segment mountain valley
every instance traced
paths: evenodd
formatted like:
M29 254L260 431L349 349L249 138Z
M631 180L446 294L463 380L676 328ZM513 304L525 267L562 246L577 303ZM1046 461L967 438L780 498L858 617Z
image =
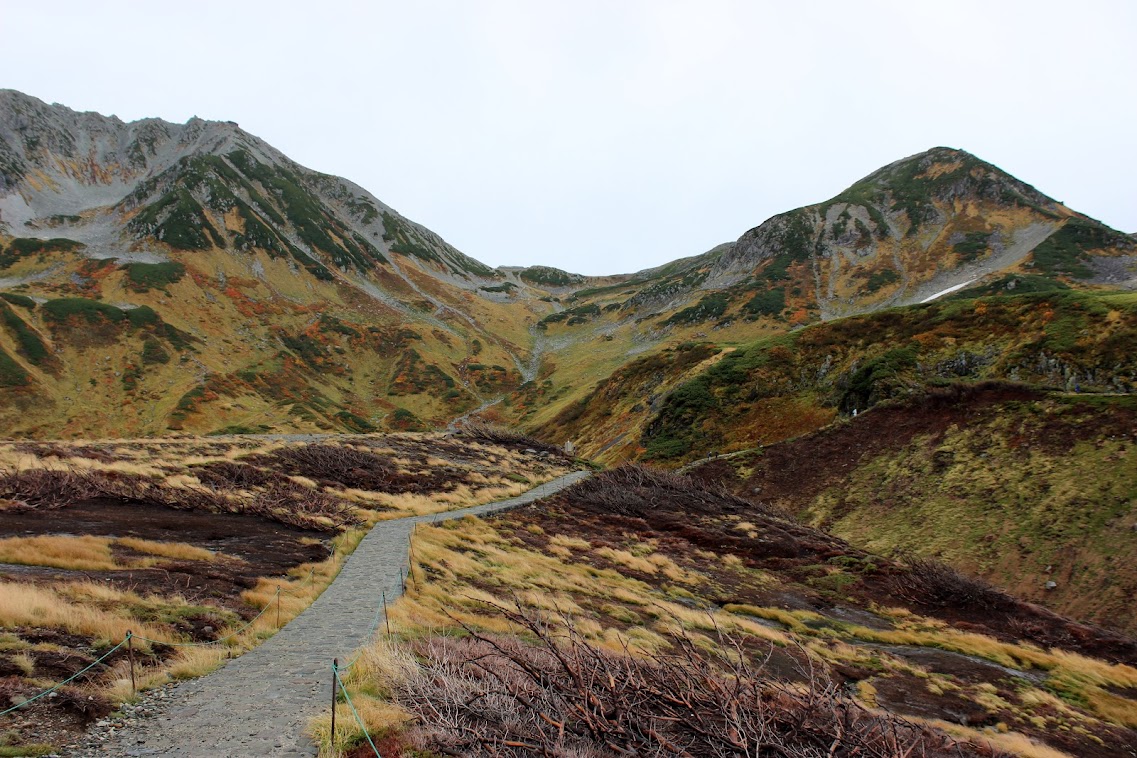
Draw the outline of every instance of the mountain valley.
M826 201L781 213L714 249L639 272L590 277L543 265L490 268L348 180L307 169L231 121L123 121L0 89L0 503L5 593L83 612L41 621L8 607L0 682L14 710L52 678L59 652L112 662L83 683L99 700L88 714L75 693L43 706L72 738L109 714L130 689L118 642L134 623L156 638L139 650L151 685L202 673L223 660L220 647L196 658L175 646L223 642L225 631L253 629L232 646L239 654L280 628L280 591L293 592L284 621L307 608L368 528L400 528L398 592L384 594L359 665L341 683L345 708L337 729L317 717L306 729L324 755L366 755L373 734L387 755L531 755L667 749L672 740L721 740L709 755L742 755L739 734L775 732L809 755L934 755L1131 755L1137 720L1137 457L1137 239L1082 214L966 151L939 146L880 168ZM592 478L503 516L418 526L420 520L518 495L532 486L590 469ZM695 733L670 716L641 731L631 709L681 680L700 709ZM738 705L718 685L721 672L769 708L758 727L711 717ZM283 545L244 555L212 521ZM16 743L57 739L27 718L13 724ZM510 677L519 670L562 688L551 698ZM615 669L646 688L631 695L615 685ZM150 519L126 536L130 508ZM579 666L601 684L584 693ZM277 623L260 620L276 597ZM429 716L443 702L453 723Z

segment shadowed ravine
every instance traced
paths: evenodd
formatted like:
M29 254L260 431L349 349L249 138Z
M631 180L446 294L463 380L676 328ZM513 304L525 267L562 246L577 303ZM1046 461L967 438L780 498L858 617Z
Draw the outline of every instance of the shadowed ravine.
M381 522L374 526L347 560L335 580L310 607L263 644L204 677L177 685L170 693L162 712L95 745L86 744L65 754L73 756L288 756L316 755L316 749L303 732L308 720L327 704L330 690L330 666L333 658L350 659L352 652L368 641L383 591L389 602L401 594L401 572L407 568L409 538L415 524L497 512L521 506L549 496L588 476L590 472L574 472L539 486L519 496L502 501L449 512Z

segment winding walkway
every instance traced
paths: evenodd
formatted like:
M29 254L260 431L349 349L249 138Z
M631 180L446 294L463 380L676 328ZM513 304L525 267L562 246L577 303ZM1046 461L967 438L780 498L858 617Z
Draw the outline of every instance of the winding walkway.
M199 758L259 756L315 756L316 749L303 733L308 720L326 706L330 696L330 665L333 658L349 659L354 650L367 643L383 590L389 602L401 594L401 572L407 568L409 539L415 524L493 513L522 506L551 495L590 475L581 470L548 482L515 498L454 511L382 522L374 526L347 560L335 580L316 601L269 640L204 677L177 685L170 693L170 703L159 716L141 721L98 746L98 756L177 756ZM82 750L72 755L88 755Z

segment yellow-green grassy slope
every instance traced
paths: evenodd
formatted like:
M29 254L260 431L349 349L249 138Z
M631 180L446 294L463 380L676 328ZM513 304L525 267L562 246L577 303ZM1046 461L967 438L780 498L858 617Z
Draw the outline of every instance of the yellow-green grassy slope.
M927 395L891 402L815 433L701 467L699 476L727 482L741 493L790 510L865 549L885 554L900 552L940 558L972 575L981 575L1018 595L1079 619L1134 632L1137 624L1132 602L1137 586L1137 402L1131 396L1092 396L1036 390L1014 385L992 384L935 390Z

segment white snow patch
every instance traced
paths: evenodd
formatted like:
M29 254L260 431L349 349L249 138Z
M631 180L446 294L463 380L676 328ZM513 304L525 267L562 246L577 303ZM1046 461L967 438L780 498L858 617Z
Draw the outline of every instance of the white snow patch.
M930 302L940 297L951 293L961 289L969 285L978 280L976 277L972 279L945 289L930 296L920 301L921 304Z

